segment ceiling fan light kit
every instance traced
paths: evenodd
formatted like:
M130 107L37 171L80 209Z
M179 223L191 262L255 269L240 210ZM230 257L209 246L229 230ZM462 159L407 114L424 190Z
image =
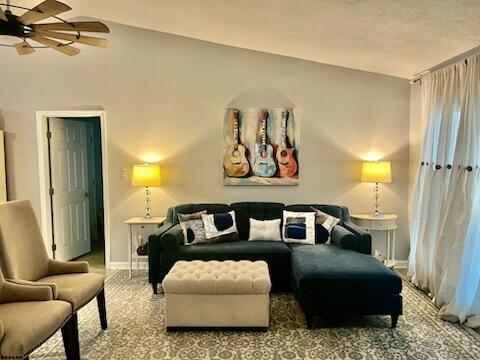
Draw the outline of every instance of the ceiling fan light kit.
M67 5L55 0L46 0L32 9L26 8L21 6L11 5L9 1L6 3L0 3L0 36L5 36L17 38L18 42L13 43L13 45L0 43L0 46L14 47L17 51L19 55L26 55L34 53L36 48L50 48L67 55L72 56L77 55L81 50L71 45L75 43L99 47L106 47L108 43L106 39L88 36L84 36L81 32L107 33L111 32L105 24L96 21L90 22L69 22L56 16L71 10L71 8ZM11 8L23 10L27 10L22 15L18 16L11 11ZM49 18L54 18L60 22L48 23L36 23ZM31 46L30 41L41 44L43 46Z

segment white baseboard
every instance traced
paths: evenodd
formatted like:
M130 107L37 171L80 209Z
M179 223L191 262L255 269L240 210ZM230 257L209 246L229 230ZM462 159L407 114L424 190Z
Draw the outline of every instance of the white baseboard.
M129 268L129 263L127 262L110 262L110 263L109 269L122 270L128 270ZM139 268L142 269L148 269L148 264L146 260L141 259L139 264ZM136 262L135 260L132 264L132 270L136 270Z
M408 267L408 260L396 260L396 263L395 268L400 269L407 269Z

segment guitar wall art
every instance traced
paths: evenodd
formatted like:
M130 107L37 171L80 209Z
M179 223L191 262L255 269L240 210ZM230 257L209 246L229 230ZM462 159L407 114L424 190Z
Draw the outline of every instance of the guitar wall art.
M299 181L298 142L298 121L292 108L258 108L236 109L226 109L224 120L224 154L223 158L224 180L224 185L297 185Z

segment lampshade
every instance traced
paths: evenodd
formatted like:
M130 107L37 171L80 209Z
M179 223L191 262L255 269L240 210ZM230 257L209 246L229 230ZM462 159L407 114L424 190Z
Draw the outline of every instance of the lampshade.
M132 186L147 187L159 186L161 183L161 174L159 165L147 164L142 164L138 165L134 165L133 169L132 180Z
M367 161L363 162L362 169L361 180L362 182L381 183L388 183L392 182L391 169L391 161Z

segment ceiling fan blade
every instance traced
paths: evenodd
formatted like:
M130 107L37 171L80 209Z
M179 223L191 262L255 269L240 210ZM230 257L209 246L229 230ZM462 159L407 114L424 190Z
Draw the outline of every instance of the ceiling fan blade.
M55 50L70 56L72 56L76 55L80 53L80 49L67 45L63 45L62 43L46 38L40 35L36 35L30 38L31 39L39 43L49 47Z
M35 52L35 49L31 47L32 46L25 41L22 41L24 42L14 44L15 47L19 55L26 55L31 54Z
M73 22L71 23L61 23L39 24L34 24L35 28L39 30L52 30L73 31L97 32L100 33L109 33L110 31L108 27L104 24L100 22Z
M80 36L73 34L68 34L52 31L45 30L40 30L38 32L41 36L45 36L51 38L60 39L88 45L99 47L107 47L108 43L107 39L85 36Z
M5 14L4 13L3 9L0 6L0 20L7 21L8 21L8 20Z
M67 5L55 0L46 0L32 9L28 11L19 18L20 22L25 25L29 25L33 23L65 12L72 9Z

